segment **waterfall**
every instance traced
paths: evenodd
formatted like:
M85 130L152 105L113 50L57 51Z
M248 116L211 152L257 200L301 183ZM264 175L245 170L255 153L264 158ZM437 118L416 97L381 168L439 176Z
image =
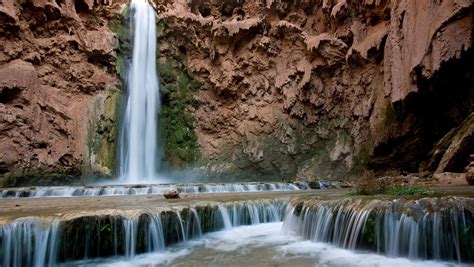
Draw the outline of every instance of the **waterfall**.
M282 231L289 234L295 234L315 242L330 243L343 248L351 250L359 249L370 250L392 257L406 257L413 259L453 260L461 262L474 260L474 232L472 228L474 221L474 203L472 199L456 198L428 198L417 200L372 200L368 201L360 199L356 200L349 199L335 200L310 200L293 202L293 205L288 205Z
M123 180L132 183L138 183L144 181L149 181L155 177L160 159L157 146L157 115L160 109L159 88L156 69L156 32L155 13L152 7L144 0L132 0L131 8L133 16L132 21L134 38L133 41L133 55L131 64L128 75L128 95L122 132L122 139L120 155L121 176Z
M140 212L116 212L76 217L71 219L26 218L22 218L8 222L0 222L0 266L55 266L59 263L77 260L100 258L122 255L129 259L138 254L160 251L174 243L181 242L201 237L202 234L243 225L282 221L282 217L274 214L282 214L288 202L287 200L269 200L264 202L254 201L247 201L222 204L203 204L190 207L173 208L166 210L159 209ZM237 211L230 216L227 210L233 210ZM259 214L258 220L254 220L255 214Z

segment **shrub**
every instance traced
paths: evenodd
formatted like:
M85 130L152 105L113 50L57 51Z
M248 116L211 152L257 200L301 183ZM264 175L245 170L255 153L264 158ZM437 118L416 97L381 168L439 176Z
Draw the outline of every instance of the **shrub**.
M358 179L356 180L355 184L356 194L363 195L370 195L381 194L385 192L387 187L387 184L386 179L378 178L376 176L374 172L372 171L365 171L363 175Z
M417 186L410 185L404 181L405 177L385 176L387 177L377 177L373 171L366 171L360 178L356 180L354 186L356 190L348 194L351 195L369 195L384 194L397 196L424 195L430 195L434 192L424 188Z
M416 186L414 187L393 186L392 186L390 186L385 193L389 195L403 196L412 195L431 195L433 192L424 188Z

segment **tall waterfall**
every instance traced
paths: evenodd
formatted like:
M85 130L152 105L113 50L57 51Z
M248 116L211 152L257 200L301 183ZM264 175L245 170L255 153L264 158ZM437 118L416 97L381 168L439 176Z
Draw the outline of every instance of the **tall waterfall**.
M157 115L160 109L159 88L156 69L156 32L155 13L152 7L144 0L132 0L131 8L133 17L132 28L134 36L133 45L133 55L131 64L128 75L128 96L122 133L122 141L120 154L121 176L123 180L131 183L135 183L150 180L155 176L160 158L157 147Z

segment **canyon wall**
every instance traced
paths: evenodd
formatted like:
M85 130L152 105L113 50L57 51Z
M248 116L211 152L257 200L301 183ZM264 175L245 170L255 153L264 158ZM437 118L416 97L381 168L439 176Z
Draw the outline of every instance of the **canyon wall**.
M10 185L28 183L42 184L67 183L84 175L91 176L95 173L112 176L115 167L116 109L120 86L116 68L116 49L118 45L117 37L111 30L110 24L119 19L120 4L105 0L101 1L87 0L0 0L0 171L0 184Z
M362 1L330 0L298 1L246 1L242 0L210 1L178 1L154 0L154 5L159 14L159 50L165 94L172 106L181 96L175 84L181 80L170 69L187 74L200 84L199 89L190 86L187 91L197 103L190 102L182 111L195 119L192 126L181 124L186 131L193 130L201 158L206 170L217 176L255 179L265 177L284 179L345 179L364 170L367 166L378 171L418 172L423 175L447 171L462 172L474 150L472 130L462 131L456 130L474 110L472 65L473 5L470 0L431 1L411 1L368 0ZM438 164L457 132L463 144L456 149L457 159L447 155L457 167L439 169ZM179 138L167 133L175 147L180 147ZM188 160L178 155L175 164Z
M160 117L162 140L165 147L165 165L170 170L187 168L216 179L325 179L344 180L369 168L380 171L417 172L423 175L448 171L462 172L474 150L473 125L474 97L472 65L473 5L471 0L432 1L428 0L369 0L357 1L335 0L277 1L211 0L149 0L158 13L158 68L160 73L163 107ZM68 182L79 177L114 176L116 169L116 153L121 90L128 50L127 12L126 1L96 0L0 0L0 183L8 184Z

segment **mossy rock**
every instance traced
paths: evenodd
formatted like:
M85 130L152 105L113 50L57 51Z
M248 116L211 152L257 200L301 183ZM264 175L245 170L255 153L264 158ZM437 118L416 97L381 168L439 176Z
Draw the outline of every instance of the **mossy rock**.
M201 157L196 135L194 129L194 116L192 112L197 106L197 101L194 100L194 95L199 88L200 84L191 77L182 62L178 62L174 56L162 63L158 63L157 67L161 79L162 109L159 115L160 134L164 145L164 151L165 155L164 160L165 166L172 168L181 168L191 166L198 161Z

